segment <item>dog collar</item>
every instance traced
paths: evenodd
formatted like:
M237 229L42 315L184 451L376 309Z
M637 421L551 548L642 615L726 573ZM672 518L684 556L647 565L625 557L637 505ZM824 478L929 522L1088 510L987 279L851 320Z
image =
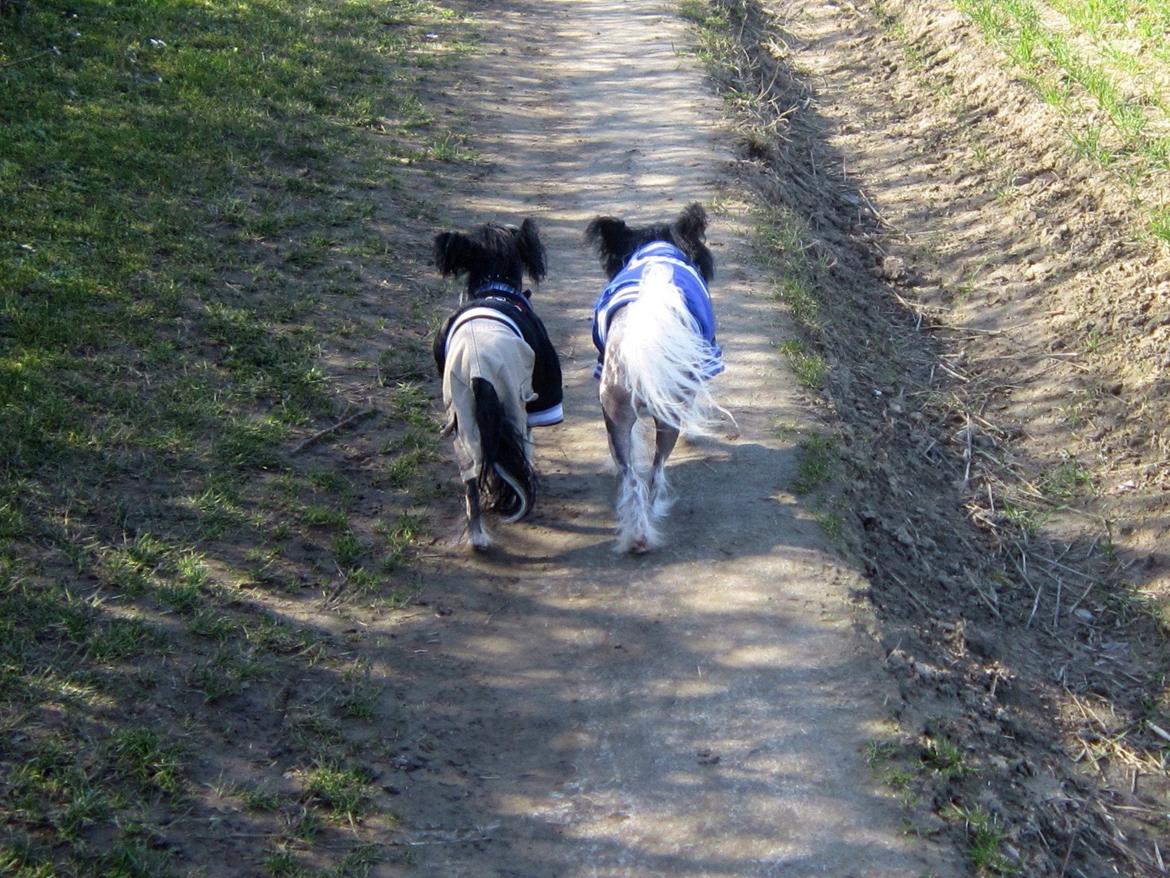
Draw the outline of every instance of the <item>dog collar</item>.
M479 286L474 293L472 298L478 298L493 292L506 294L523 298L522 294L516 287L501 281L487 281Z
M526 314L535 314L527 293L523 294L511 288L498 289L487 295L479 294L472 300L482 302L493 300L507 304Z

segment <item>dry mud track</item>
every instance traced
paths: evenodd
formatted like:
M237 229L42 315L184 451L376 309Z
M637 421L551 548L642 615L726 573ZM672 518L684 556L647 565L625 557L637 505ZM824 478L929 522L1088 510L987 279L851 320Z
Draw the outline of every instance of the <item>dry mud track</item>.
M883 210L883 197L927 169L905 143L918 121L905 110L931 102L873 18L850 4L785 4L781 19L750 3L736 3L750 93L768 94L783 117L778 140L743 151L723 122L716 89L681 48L691 39L683 23L656 2L568 2L479 4L490 46L453 97L471 119L482 172L454 186L458 221L535 216L549 250L550 276L535 297L565 360L568 419L538 436L545 491L533 521L496 532L498 551L474 560L447 539L424 561L426 588L419 604L399 617L362 619L365 659L388 680L387 757L373 768L400 819L393 844L411 855L380 867L386 874L560 876L840 875L966 875L969 828L956 813L987 813L1004 835L1000 865L1030 875L1158 874L1155 847L1140 818L1158 813L1149 771L1129 787L1115 760L1074 765L1077 723L1060 723L1062 707L1080 704L1104 728L1120 718L1136 729L1136 693L1153 691L1159 664L1142 648L1140 623L1126 625L1083 582L1105 582L1106 566L1082 551L1044 556L1080 573L1068 583L1097 624L1078 626L1053 582L1038 598L1027 571L965 516L973 480L961 457L977 440L955 442L954 410L927 405L922 390L950 393L950 340L928 336L903 293L916 272L929 273L923 253L895 252L940 217L904 201ZM743 428L740 439L684 445L671 461L679 500L667 525L668 547L643 558L617 558L610 553L612 478L590 369L589 308L602 276L579 242L586 221L601 212L647 221L670 216L692 199L716 206L710 235L718 265L715 293L729 368L718 387ZM752 206L783 205L804 224L804 244L826 258L823 347L830 360L829 406L802 397L775 346L793 333L752 250ZM797 454L791 436L814 429L834 433L845 457L841 490L851 561L845 561L792 492ZM863 758L871 741L891 741L913 777L918 802L899 801ZM968 771L947 777L916 758L920 741L954 743ZM451 478L445 520L458 529L457 485Z
M445 514L452 534L429 559L421 605L397 618L365 620L371 667L392 669L386 712L402 717L388 735L388 758L373 767L401 822L395 844L411 852L402 874L483 876L960 875L963 857L949 846L903 832L908 813L865 765L865 743L894 735L889 704L898 698L875 641L857 632L866 615L852 595L866 587L791 495L796 453L775 427L807 420L775 345L783 335L779 315L750 253L747 211L734 182L732 140L719 124L719 102L696 64L675 52L688 41L685 25L655 2L570 2L483 5L490 44L453 98L469 114L486 173L456 190L452 206L460 222L535 217L548 250L550 274L534 299L563 355L567 421L537 435L544 493L530 522L496 530L497 549L476 559L455 541L459 528L458 486L451 480ZM588 317L603 278L595 257L580 244L584 226L599 212L640 222L667 219L694 200L720 206L709 234L717 260L720 337L728 357L720 398L738 416L741 438L682 444L670 463L678 499L667 525L668 546L644 557L618 557L612 553L612 473L596 396Z

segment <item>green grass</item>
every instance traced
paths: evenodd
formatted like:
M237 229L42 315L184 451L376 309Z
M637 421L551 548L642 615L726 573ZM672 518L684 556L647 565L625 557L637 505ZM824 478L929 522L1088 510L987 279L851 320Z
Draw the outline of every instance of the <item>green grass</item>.
M1018 874L1019 870L1002 852L1003 842L1006 835L998 820L979 807L965 807L958 804L952 804L944 811L943 816L953 821L962 823L966 832L968 845L967 854L978 875L982 876Z
M431 101L472 47L468 25L439 3L422 0L348 0L334 3L32 0L22 16L0 16L0 438L0 735L0 874L164 875L187 870L158 839L206 818L207 766L219 757L253 769L240 786L260 789L267 770L249 762L250 730L231 727L237 707L254 702L262 718L281 700L336 691L338 721L302 722L304 747L290 741L284 758L301 772L300 798L341 821L371 814L365 780L345 723L367 724L378 712L378 687L368 681L330 680L340 647L318 631L267 606L270 595L316 602L342 569L351 592L399 608L418 588L408 564L424 520L413 510L435 490L428 471L436 458L425 334L431 304L397 304L368 319L351 303L392 266L426 260L387 239L397 233L424 239L441 210L442 170L474 159L456 116ZM354 403L328 354L344 342L386 340L400 353L353 372L383 412L393 446L387 477L396 497L385 504L384 529L354 511L359 491L339 454L295 455L296 440L338 420ZM315 855L312 874L362 874L371 857L341 848ZM274 823L241 845L271 851L285 836ZM308 815L301 835L313 840L328 828Z
M1002 505L1002 514L1005 520L1017 529L1022 537L1029 539L1036 537L1043 522L1043 518L1036 510L1020 504L1005 501Z
M682 0L678 5L678 12L682 18L698 26L697 32L700 38L700 54L704 61L720 63L724 56L723 49L726 45L730 22L726 11L705 0Z
M806 494L811 493L825 486L831 482L836 472L837 448L835 440L831 436L813 435L801 440L799 444L798 467L797 476L791 488L798 494Z
M1170 208L1164 207L1160 207L1153 212L1150 219L1150 232L1157 238L1165 242L1170 243Z
M153 729L129 727L118 730L113 737L110 749L116 768L142 789L153 789L172 794L179 791L181 784L182 761L180 747L166 741L159 732Z
M1045 5L1031 0L957 0L957 4L1023 73L1041 98L1063 115L1072 149L1077 157L1117 171L1137 200L1143 200L1145 191L1164 190L1166 173L1170 168L1170 101L1161 85L1170 65L1170 13L1164 3L1135 0L1048 0L1047 6L1064 16L1069 28L1065 31L1041 13ZM1166 208L1156 200L1145 205L1151 235L1157 240L1168 240L1160 219Z
M1088 469L1078 461L1070 457L1047 469L1042 475L1038 486L1045 497L1057 501L1067 501L1083 494L1092 489L1092 478Z
M916 770L910 766L903 748L889 742L868 742L865 754L867 764L880 782L886 785L895 793L900 804L905 808L913 808L919 805L920 799L918 788L921 784L921 768Z
M365 772L357 768L323 764L310 772L305 785L306 791L315 803L325 807L334 819L352 821L361 815L365 807L369 777Z
M972 769L967 763L959 746L948 740L941 738L931 738L923 745L920 756L921 762L930 771L948 778L962 778L972 773Z
M813 513L814 519L829 538L835 541L841 541L844 537L845 531L845 527L843 519L837 512L830 510L819 510Z
M753 211L754 249L758 261L771 275L771 296L784 310L799 337L788 339L778 345L798 383L812 392L823 392L829 377L829 364L816 350L826 339L827 291L832 290L832 259L800 213L776 200L762 205ZM690 0L679 7L683 17L695 24L696 55L722 84L727 111L750 156L766 155L777 146L784 120L776 117L774 104L763 96L752 75L746 75L737 63L740 53L735 30L739 25L726 5ZM815 436L800 441L796 474L790 489L801 495L813 494L831 483L837 474L837 455L832 438ZM810 514L831 540L843 541L846 529L839 497L817 496Z
M780 350L786 357L799 383L807 389L816 391L823 388L828 372L828 366L823 357L818 354L808 351L804 343L796 339L790 339L780 344Z

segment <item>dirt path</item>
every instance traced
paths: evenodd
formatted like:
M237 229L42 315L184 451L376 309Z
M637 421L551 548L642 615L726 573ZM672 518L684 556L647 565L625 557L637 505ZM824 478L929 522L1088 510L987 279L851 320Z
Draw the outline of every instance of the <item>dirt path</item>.
M865 583L837 560L824 535L788 493L795 474L794 450L775 427L808 423L775 345L782 336L775 308L751 262L742 205L730 183L728 136L718 128L719 107L694 64L675 52L687 40L681 23L652 0L561 3L492 5L491 47L457 99L471 109L480 137L472 144L492 169L462 205L468 221L536 216L549 252L550 278L535 296L565 361L568 418L537 436L545 490L534 522L498 532L496 556L479 561L448 545L426 573L423 610L392 621L368 619L373 666L393 680L386 709L401 716L377 773L395 808L411 864L382 867L393 874L559 876L584 875L960 875L959 857L903 832L906 810L879 789L863 755L865 744L890 732L888 700L897 697L873 641L857 631L864 612L850 596ZM669 217L693 199L718 207L709 235L718 261L715 294L728 367L719 390L743 429L738 441L682 445L671 464L679 499L667 526L667 548L639 559L612 555L611 472L591 372L588 313L602 274L579 240L586 221L603 211L643 222ZM450 521L458 516L452 481Z

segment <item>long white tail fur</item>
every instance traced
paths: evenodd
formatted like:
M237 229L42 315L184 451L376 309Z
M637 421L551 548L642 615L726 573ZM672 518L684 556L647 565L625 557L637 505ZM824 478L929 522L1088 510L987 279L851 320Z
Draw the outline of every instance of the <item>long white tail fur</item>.
M675 286L668 266L651 265L643 276L638 297L627 306L622 333L615 350L606 349L606 357L616 357L624 367L634 403L638 410L689 434L710 434L722 410L714 401L705 378L712 365L712 357L694 319L686 307L682 292Z

